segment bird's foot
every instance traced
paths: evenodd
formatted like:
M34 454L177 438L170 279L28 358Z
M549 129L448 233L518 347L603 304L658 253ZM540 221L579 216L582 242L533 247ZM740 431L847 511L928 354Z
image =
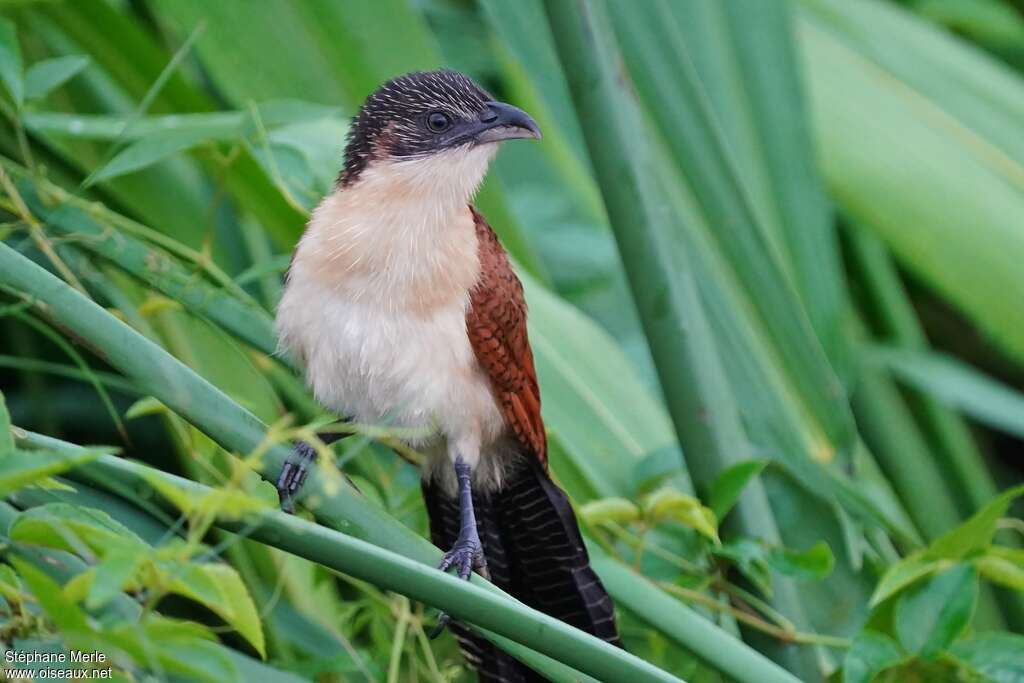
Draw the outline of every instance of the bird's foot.
M488 575L487 568L482 544L475 527L468 529L463 529L452 548L445 555L438 567L443 572L455 566L459 579L468 580L472 571L475 570L487 579ZM451 619L445 611L439 615L437 624L428 635L431 639L435 638L444 631Z
M294 513L294 497L301 487L317 457L316 449L304 441L297 441L284 464L276 484L279 495L281 509L288 513Z

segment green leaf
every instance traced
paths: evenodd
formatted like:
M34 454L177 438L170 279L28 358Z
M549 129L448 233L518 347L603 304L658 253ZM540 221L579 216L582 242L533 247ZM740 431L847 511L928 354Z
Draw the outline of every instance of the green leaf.
M644 517L653 525L668 520L677 521L693 529L718 544L720 540L718 534L718 524L714 512L702 505L698 499L671 488L663 488L643 498Z
M238 680L238 671L226 648L219 645L210 631L197 623L170 619L156 615L151 615L141 624L121 623L104 630L102 636L109 642L111 650L127 652L140 666L182 675L186 680L203 681L209 683Z
M1010 633L988 633L955 643L949 649L949 654L957 660L994 683L1020 683L1024 678L1024 636Z
M132 581L137 569L146 558L146 555L126 547L117 547L107 552L102 559L94 568L94 576L89 587L85 603L86 607L92 611L105 605L116 596Z
M987 554L1010 562L1022 567L1024 567L1024 548L1016 548L994 545L987 549Z
M871 361L882 364L903 381L922 392L928 393L946 404L991 427L1024 439L1024 395L1008 386L986 376L966 363L939 353L889 348L875 348L868 351L867 358Z
M708 505L714 512L718 519L723 519L737 502L743 490L753 478L757 476L769 463L765 460L747 460L735 464L720 473L712 482L709 488L707 499Z
M147 480L156 490L182 512L193 515L219 514L237 519L249 513L276 508L276 501L272 503L265 497L261 497L236 487L210 488L200 493L192 492L186 493L157 476L151 476Z
M659 127L658 147L670 154L678 173L667 186L692 201L715 251L729 269L733 284L741 287L763 340L770 345L774 360L801 401L801 410L817 421L825 439L819 457L829 458L837 451L850 455L854 425L844 393L811 323L810 312L820 316L822 338L838 343L835 326L840 318L842 291L836 268L838 255L828 205L814 167L802 107L794 94L799 89L786 4L754 2L701 3L644 3L648 11L636 11L627 3L608 3L621 39L622 53L635 88L647 104L645 112ZM703 44L711 26L727 49ZM796 286L801 279L810 306L805 307ZM739 151L731 139L756 140ZM789 247L802 256L799 267L789 257ZM723 62L732 69L713 69Z
M97 169L91 176L90 185L107 180L148 167L186 150L217 139L210 131L199 129L183 129L156 133L138 140L117 154L106 164Z
M964 558L969 553L984 549L991 544L996 531L999 518L1003 517L1014 499L1024 494L1024 484L1003 492L965 522L934 541L928 549L928 555L933 558L957 560Z
M171 413L167 407L157 399L151 396L141 397L125 410L124 415L125 419L130 420L153 415L166 415Z
M908 657L893 639L886 635L874 631L864 630L856 636L843 662L843 683L871 683L879 673L904 661Z
M959 564L936 575L925 582L915 586L902 595L896 605L895 616L895 626L900 642L905 649L926 658L931 658L946 648L963 633L971 619L978 596L978 578L976 569L968 564Z
M796 551L784 548L773 549L768 555L768 561L771 567L779 573L802 580L822 580L830 574L834 565L834 556L826 541L819 541L805 551Z
M101 557L116 550L139 554L147 553L150 547L133 532L101 510L64 503L51 503L26 510L18 515L11 527L10 538L15 541L65 550L69 552L82 554L84 548Z
M70 55L41 61L34 64L27 69L25 76L25 99L30 100L43 98L53 90L69 80L86 67L90 61L88 57L80 55Z
M8 92L18 107L22 104L24 87L23 78L21 53L17 35L17 29L14 23L6 18L0 17L0 79L6 87Z
M990 581L997 583L1018 591L1024 591L1024 564L1015 563L1006 558L991 554L987 554L975 559L974 564L982 576Z
M530 309L529 332L544 398L542 409L545 423L567 452L571 461L598 497L631 496L630 484L636 463L654 451L669 447L678 453L678 447L666 409L610 335L575 308L557 297L531 277L520 271ZM553 462L557 474L559 462Z
M326 118L336 118L340 112L338 108L299 100L270 100L254 105L254 110L192 113L178 113L167 115L137 117L43 111L25 113L25 124L36 133L50 137L103 141L135 141L158 134L179 131L204 131L209 139L228 140L252 134L257 130L254 113L265 128L270 129L289 124Z
M918 551L891 565L882 576L869 602L869 606L874 607L908 586L938 570L944 564L922 551Z
M632 502L622 498L603 498L589 502L579 508L580 514L587 523L593 525L598 525L604 522L627 523L640 519L640 509Z
M253 155L263 168L268 177L279 183L281 188L310 210L317 204L322 196L330 191L338 171L338 160L342 157L348 129L347 123L337 118L323 118L313 121L302 121L278 128L267 135L265 140L258 139L251 147Z
M10 603L20 603L23 599L21 583L16 573L12 567L6 564L0 564L0 595Z
M731 560L739 571L756 586L764 595L772 595L772 583L769 563L767 559L768 551L763 544L748 538L740 538L733 541L726 543L712 551L715 555Z
M1005 217L1024 215L1024 145L1017 125L1024 113L1024 83L1018 75L945 31L915 17L893 2L801 1L800 42L823 172L837 203L859 226L878 235L903 265L966 315L1015 359L1024 359L1024 310L1016 303L1024 299L1024 281L1019 264L1024 261L1024 243ZM872 116L861 116L856 103L872 102Z
M626 609L651 627L657 629L669 639L668 646L699 653L700 658L719 671L707 677L695 675L692 665L679 671L692 683L723 683L730 680L739 683L798 683L800 679L716 624L705 615L688 607L621 562L610 558L599 550L591 555L593 565L618 606ZM699 636L700 645L692 636Z
M60 630L70 634L86 634L92 631L88 624L85 614L73 603L64 597L61 587L56 581L31 564L17 557L9 559L23 582L31 592L44 612Z
M6 459L10 456L14 454L15 449L10 418L6 405L4 394L0 390L0 462L6 463ZM5 468L0 466L0 478Z
M101 451L87 450L73 456L58 453L42 451L15 451L0 460L0 496L5 496L18 489L28 485L38 483L53 475L64 472L94 459L100 455ZM0 453L6 448L4 435L11 435L9 427L0 436ZM2 429L6 412L0 410L0 429Z
M261 655L265 657L265 646L262 625L256 606L237 571L228 565L215 563L162 563L162 570L170 581L169 590L199 602L218 615L242 635Z

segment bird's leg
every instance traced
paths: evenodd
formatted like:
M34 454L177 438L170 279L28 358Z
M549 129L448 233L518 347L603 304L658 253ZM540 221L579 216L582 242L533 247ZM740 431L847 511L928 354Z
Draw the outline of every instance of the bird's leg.
M471 482L471 467L458 455L454 464L458 485L458 498L460 510L460 532L453 546L445 555L438 568L443 572L454 566L460 579L468 580L472 571L476 570L487 578L487 570L483 547L478 534L473 504ZM442 612L436 625L429 635L432 639L441 633L450 620L448 613Z
M317 459L317 452L315 448L306 442L300 440L295 443L292 451L286 460L279 475L276 485L282 510L288 513L294 513L294 497L304 482L311 467ZM349 435L341 432L317 433L317 437L326 445L329 445Z

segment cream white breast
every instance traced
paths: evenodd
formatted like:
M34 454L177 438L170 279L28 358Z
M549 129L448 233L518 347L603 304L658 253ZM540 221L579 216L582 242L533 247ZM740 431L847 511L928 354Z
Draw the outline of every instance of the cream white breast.
M505 423L493 399L488 378L477 362L466 333L465 320L470 291L479 277L478 245L473 219L467 205L493 155L494 144L467 150L457 150L421 159L373 164L351 187L337 189L317 207L297 248L275 322L281 344L304 368L307 380L321 404L340 415L365 423L391 425L424 433L409 442L432 456L432 465L460 455L474 467L476 479L500 478L500 463L490 456L506 435Z

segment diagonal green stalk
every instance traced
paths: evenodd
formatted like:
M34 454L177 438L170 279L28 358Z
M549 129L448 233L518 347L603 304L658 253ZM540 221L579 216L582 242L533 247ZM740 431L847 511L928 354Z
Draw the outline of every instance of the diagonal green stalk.
M484 582L480 584L466 582L423 563L340 532L273 509L267 509L242 518L220 514L214 523L220 528L240 534L354 577L447 611L457 619L477 625L502 646L522 652L514 643L520 643L534 650L530 663L558 680L577 681L581 675L557 664L557 659L600 680L625 680L679 682L676 678L564 623L510 599ZM113 456L101 456L89 467L70 472L70 477L120 496L129 495L170 507L150 483L155 477L193 497L208 495L213 490L196 482ZM34 433L25 433L22 445L42 447L72 456L82 448ZM549 657L536 658L538 652Z
M202 273L191 272L161 249L101 222L99 214L90 213L83 204L60 189L40 179L33 179L31 183L19 183L19 190L34 214L46 223L49 231L67 238L77 246L114 263L167 296L181 302L189 309L223 327L242 340L268 355L276 352L273 323L268 313L250 300L211 284ZM9 171L16 177L23 176L19 168L8 165ZM59 202L56 208L47 207L47 200Z
M284 445L268 445L266 427L254 416L151 341L142 336L48 272L4 244L0 244L0 282L31 297L41 314L75 335L77 339L133 380L142 392L152 395L236 454L264 450L262 475L271 481L275 480L289 451ZM371 505L341 478L311 477L303 491L303 501L326 527L340 530L390 551L399 553L422 565L434 565L441 558L438 550L381 510ZM595 638L536 612L540 619L556 622L555 630L567 629L572 648L588 652L597 661L615 660L619 666L644 680L674 680L638 659ZM549 663L529 650L502 642L511 652L533 666L544 667ZM499 593L498 589L475 576L473 582Z

